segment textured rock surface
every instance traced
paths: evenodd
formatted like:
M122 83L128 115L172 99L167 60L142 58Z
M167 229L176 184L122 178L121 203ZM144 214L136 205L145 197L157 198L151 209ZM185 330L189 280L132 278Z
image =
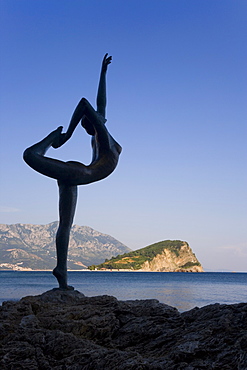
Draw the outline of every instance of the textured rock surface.
M55 240L58 222L54 222L46 225L16 224L10 225L0 224L0 268L5 269L53 269L56 263ZM101 263L107 258L130 251L130 249L109 235L103 234L87 226L80 226L74 225L71 230L68 261L68 267L71 269L82 269L87 267L88 265Z
M6 301L1 308L0 353L0 369L54 369L58 370L69 369L73 370L86 369L109 369L113 370L132 369L163 369L176 370L180 369L191 370L195 369L240 370L247 369L247 303L231 305L222 305L216 304L189 311L181 314L176 309L154 300L126 301L119 301L115 298L109 296L87 297L76 291L63 292L58 290L54 290L35 297L26 297L16 303Z

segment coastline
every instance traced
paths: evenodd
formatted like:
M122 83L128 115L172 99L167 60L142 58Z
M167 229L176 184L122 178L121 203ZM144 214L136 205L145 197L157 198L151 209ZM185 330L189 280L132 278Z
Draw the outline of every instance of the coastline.
M203 274L167 272L151 272L91 271L87 270L81 271L75 271L69 271L68 276L69 285L89 296L94 296L105 294L114 296L121 300L138 299L156 299L161 302L177 308L181 312L197 307L201 307L218 302L222 304L233 304L241 302L245 296L247 297L247 273L205 272ZM17 300L28 295L36 295L58 286L57 282L51 271L45 270L39 271L35 270L33 271L0 271L0 304L5 301L10 300Z
M193 271L153 271L141 270L121 269L106 269L102 270L94 269L96 270L84 269L79 269L81 270L76 269L72 270L73 269L68 269L68 273L71 272L143 272L147 273L149 272L156 273L154 272L161 273L200 273L232 273L236 273L247 274L247 271L215 271L211 270L197 271L191 272ZM50 269L51 270L45 269L34 270L32 269L0 269L0 272L15 272L13 271L22 272L51 272L54 270Z

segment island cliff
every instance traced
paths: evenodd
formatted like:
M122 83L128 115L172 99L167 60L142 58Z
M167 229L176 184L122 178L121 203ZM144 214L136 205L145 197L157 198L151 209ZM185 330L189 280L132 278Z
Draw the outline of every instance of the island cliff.
M96 268L102 270L107 269L152 271L163 272L203 272L203 268L187 242L175 240L177 241L166 240L161 242L150 245L144 248L114 257L97 266L91 266L88 268L92 269Z

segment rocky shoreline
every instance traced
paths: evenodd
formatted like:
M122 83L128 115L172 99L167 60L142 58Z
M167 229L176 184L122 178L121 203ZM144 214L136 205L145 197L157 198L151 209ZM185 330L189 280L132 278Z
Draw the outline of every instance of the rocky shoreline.
M24 297L18 302L4 302L0 309L1 325L0 336L0 369L7 369L75 370L86 369L135 370L144 369L195 370L200 369L211 370L247 370L247 303L228 305L215 304L180 313L174 308L154 300L118 301L115 297L108 296L86 297L78 291L70 291L52 290L37 296Z

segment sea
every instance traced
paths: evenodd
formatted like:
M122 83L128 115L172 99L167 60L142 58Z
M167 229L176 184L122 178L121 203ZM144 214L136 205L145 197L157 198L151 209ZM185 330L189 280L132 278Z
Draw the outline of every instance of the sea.
M247 273L206 272L202 273L164 272L122 272L78 271L69 271L68 276L68 283L86 296L110 295L115 297L120 300L131 300L154 299L171 306L175 307L181 312L187 311L195 307L200 307L215 303L228 304L247 302ZM41 294L57 286L57 281L53 276L51 271L0 271L0 305L5 301L15 301L25 296Z

